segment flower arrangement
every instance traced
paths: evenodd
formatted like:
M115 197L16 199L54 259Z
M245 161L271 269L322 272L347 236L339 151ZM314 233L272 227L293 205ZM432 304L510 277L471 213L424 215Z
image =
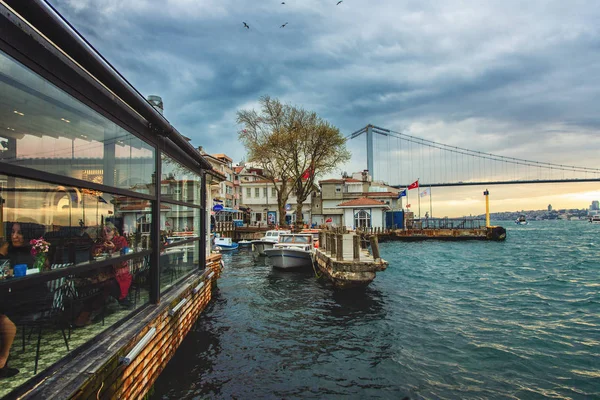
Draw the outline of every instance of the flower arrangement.
M38 239L33 239L30 241L31 249L31 254L35 259L34 268L36 268L41 272L45 265L48 251L49 251L50 243L46 241L41 237Z
M30 241L30 245L32 245L31 250L31 255L35 257L39 255L48 253L50 245L50 244L41 237L38 239L33 239Z

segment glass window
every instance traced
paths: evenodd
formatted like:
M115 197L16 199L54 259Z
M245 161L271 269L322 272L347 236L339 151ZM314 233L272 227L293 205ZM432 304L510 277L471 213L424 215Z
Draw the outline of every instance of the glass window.
M147 200L118 195L82 188L69 187L0 175L2 185L0 210L4 223L0 235L7 243L11 243L11 235L15 225L19 225L25 245L29 245L31 240L42 238L49 243L46 266L41 270L50 269L55 264L63 266L70 266L97 260L98 257L113 256L121 249L107 249L107 251L98 251L98 245L103 243L105 239L103 229L110 226L115 236L122 236L125 241L120 246L129 248L132 252L150 249L149 239L151 218L151 202ZM22 262L27 264L29 269L33 267L33 258ZM12 265L18 261L13 259Z
M354 221L355 227L371 227L371 221L370 214L368 211L364 210L360 210L354 214Z
M161 290L171 286L193 270L199 268L200 218L202 210L198 208L189 207L163 202L161 205L161 222L160 226L163 245L160 258L160 269L161 273L160 282Z
M260 197L260 188L255 188L255 197L258 198Z
M251 198L251 188L246 188L246 196L247 198Z
M267 198L268 197L268 193L267 188L263 188L263 197Z
M200 205L201 181L200 176L190 170L164 153L161 156L161 168L162 172L161 183L161 200L172 200L193 203L191 204Z
M274 199L277 195L276 190L275 188L271 188L271 195Z
M0 143L0 161L42 171L149 194L154 170L154 149L143 141L48 82L0 51L0 105Z
M151 217L149 201L76 187L69 187L0 175L0 214L2 222L0 232L0 314L6 315L17 327L18 332L36 332L32 335L18 335L10 351L10 366L20 369L20 373L0 384L0 396L5 395L4 388L13 388L50 366L82 344L124 318L134 309L149 301L149 256L134 253L150 248L150 229ZM83 267L87 265L88 269L84 271L69 270L74 266ZM37 350L39 332L41 332L39 354Z

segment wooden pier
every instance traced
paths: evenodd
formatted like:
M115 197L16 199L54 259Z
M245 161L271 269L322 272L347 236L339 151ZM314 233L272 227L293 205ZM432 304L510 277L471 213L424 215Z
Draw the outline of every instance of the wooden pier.
M383 271L387 268L388 262L380 258L377 236L370 236L371 254L367 251L366 246L361 246L361 237L355 233L326 231L320 231L319 236L319 247L315 252L315 264L322 273L326 275L335 287L342 289L367 286L376 277L376 272Z

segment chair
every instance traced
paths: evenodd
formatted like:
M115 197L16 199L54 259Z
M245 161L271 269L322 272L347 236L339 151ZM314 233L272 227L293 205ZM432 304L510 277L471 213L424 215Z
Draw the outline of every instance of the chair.
M57 279L28 288L27 293L28 300L22 302L16 306L22 308L19 316L14 323L22 327L23 337L23 351L25 351L25 341L26 329L30 328L30 337L33 332L37 330L37 343L35 361L34 374L37 373L42 336L44 330L55 327L60 329L68 352L70 350L67 337L64 330L67 325L65 317L65 300L70 292L70 288L64 277Z
M131 302L131 297L133 292L133 297L134 307L137 307L137 302L141 295L141 289L149 280L149 272L150 260L149 256L145 256L141 262L130 262L130 272L133 278L129 291L128 295Z

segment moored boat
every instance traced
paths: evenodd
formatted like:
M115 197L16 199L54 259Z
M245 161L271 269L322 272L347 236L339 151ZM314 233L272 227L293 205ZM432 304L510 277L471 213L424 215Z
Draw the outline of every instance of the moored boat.
M232 238L222 237L215 237L214 242L214 248L215 250L226 251L231 251L236 249L239 247L238 243L232 242Z
M254 252L259 255L266 255L265 250L273 248L274 244L276 244L279 240L280 235L285 234L289 234L292 232L288 230L270 230L265 232L265 236L258 240L251 241L252 247Z
M313 262L314 252L313 237L311 234L284 234L279 237L279 242L274 245L272 249L265 250L265 253L274 268L283 269L294 269L313 268Z
M590 223L595 224L600 224L600 214L596 214L598 215L592 215L589 220Z

